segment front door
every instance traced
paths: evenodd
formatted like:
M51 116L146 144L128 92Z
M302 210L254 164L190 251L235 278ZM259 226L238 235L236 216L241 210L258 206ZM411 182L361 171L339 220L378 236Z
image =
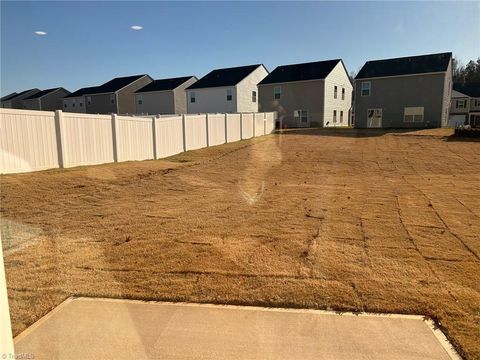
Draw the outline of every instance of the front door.
M382 126L382 109L380 108L378 109L368 109L367 112L367 128L381 128Z

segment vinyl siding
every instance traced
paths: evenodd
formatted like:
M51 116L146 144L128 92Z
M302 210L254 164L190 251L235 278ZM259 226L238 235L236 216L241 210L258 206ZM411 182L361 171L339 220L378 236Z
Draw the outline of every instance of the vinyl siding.
M187 106L189 114L206 113L232 113L237 112L237 103L236 86L230 86L228 87L219 87L187 90ZM195 103L190 103L190 93L195 91L196 99ZM227 101L227 89L232 89L232 101Z
M86 95L86 103L87 103L86 110L87 113L96 114L108 114L117 112L117 108L116 103L112 104L110 100L110 96L116 94L112 93L106 94L98 94ZM87 100L88 97L91 97L91 103L89 106Z
M288 127L297 127L301 125L296 122L293 115L295 110L308 110L309 114L309 125L314 126L322 126L324 113L324 80L312 80L310 81L304 81L274 84L259 85L259 111L264 112L276 111L281 122ZM274 99L274 89L277 85L281 87L281 97L277 100Z
M118 109L118 114L134 114L136 110L135 97L135 92L141 88L152 82L152 79L148 76L144 76L139 79L131 83L125 87L117 91Z
M352 91L353 87L346 72L344 67L340 61L325 79L325 91L324 104L325 113L323 122L323 126L349 126L349 116L351 108ZM333 122L333 111L337 110L337 116L336 123ZM334 87L337 86L337 99L334 98ZM342 101L342 88L345 88L345 97ZM343 123L340 122L340 112L343 111Z
M199 80L195 77L193 77L175 89L174 90L174 98L175 106L174 113L179 114L183 114L187 113L187 100L186 93L185 89Z
M261 81L268 75L268 71L262 66L260 66L255 70L248 76L236 85L237 91L237 112L258 112L258 91L257 84ZM257 92L257 98L256 102L252 102L252 94L253 90Z
M166 91L146 92L134 94L136 101L136 114L175 114L174 101L174 91ZM140 95L142 98L142 104L138 104L138 99Z
M404 76L390 77L367 79L359 79L355 81L355 127L360 128L367 128L367 109L382 108L382 128L432 128L441 126L444 113L443 102L444 104L445 73L437 73L428 75ZM408 123L404 122L404 107L424 107L424 121L419 123ZM371 81L371 95L365 97L361 95L361 83L364 81Z
M76 113L85 113L86 111L86 100L84 96L78 96L80 97L68 98L64 98L63 101L63 111L67 112ZM75 104L75 106L72 105ZM79 105L81 104L82 106Z

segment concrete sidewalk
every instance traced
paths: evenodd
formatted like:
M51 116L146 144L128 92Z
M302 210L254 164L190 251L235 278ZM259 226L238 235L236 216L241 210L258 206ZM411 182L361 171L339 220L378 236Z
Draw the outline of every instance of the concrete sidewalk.
M432 322L426 321L420 316L396 315L338 314L326 311L278 309L252 307L149 302L122 300L76 298L67 300L14 339L16 353L40 359L334 359L413 359L460 359L439 330L434 330Z

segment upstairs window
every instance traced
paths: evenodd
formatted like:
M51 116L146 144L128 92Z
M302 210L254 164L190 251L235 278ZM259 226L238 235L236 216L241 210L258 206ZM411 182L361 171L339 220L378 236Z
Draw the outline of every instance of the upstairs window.
M361 82L361 96L370 96L371 90L371 82L369 81L363 81L365 82Z
M137 103L138 105L142 105L143 103L143 97L141 95L137 95Z
M274 100L277 100L281 98L281 88L280 86L276 86L275 88L274 86Z
M111 104L115 104L115 95L112 94L110 97L110 100Z
M233 92L232 89L227 89L227 98L226 96L227 101L232 101L233 95L232 96Z
M337 99L337 94L338 90L337 86L334 86L334 99Z
M342 100L345 100L345 88L342 88Z
M456 108L458 109L462 109L466 108L466 102L468 101L464 100L456 100Z
M196 99L195 92L190 92L190 101L191 103L195 103L196 101Z
M256 91L252 91L252 102L254 102L254 104L257 100L257 93Z

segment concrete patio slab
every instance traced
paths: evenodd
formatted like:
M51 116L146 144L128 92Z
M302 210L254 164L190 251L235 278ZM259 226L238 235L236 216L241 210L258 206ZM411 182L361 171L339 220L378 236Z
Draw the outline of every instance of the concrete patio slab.
M404 360L437 359L460 359L439 329L434 328L433 323L420 316L337 313L325 311L177 303L149 302L125 300L78 298L70 298L14 339L16 353L40 359L334 359L400 359Z

